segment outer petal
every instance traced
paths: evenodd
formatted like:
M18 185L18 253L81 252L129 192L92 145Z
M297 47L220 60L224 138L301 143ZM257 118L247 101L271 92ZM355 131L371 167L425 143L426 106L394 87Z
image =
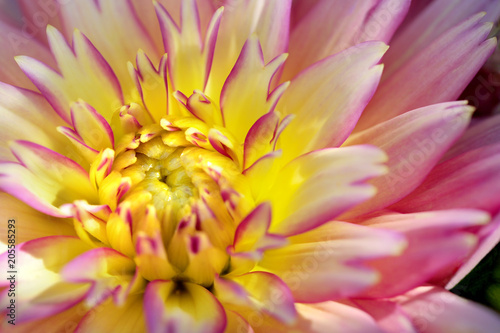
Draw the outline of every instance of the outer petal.
M23 243L38 238L49 236L76 236L71 220L64 220L55 218L39 212L15 198L5 193L0 193L0 219L6 221L14 218L16 229L22 230L16 236L16 243ZM0 229L0 242L5 244L0 250L1 253L7 250L8 232L7 227Z
M90 248L78 238L59 236L53 236L30 241L17 246L17 258L16 264L18 286L23 290L16 295L17 316L16 321L20 323L42 318L61 312L78 303L85 295L87 286L75 285L63 281L59 272L66 263ZM13 269L7 267L7 252L1 256L1 267L4 273ZM2 308L6 308L6 302L10 302L6 292L1 297ZM9 282L5 280L1 284Z
M297 304L297 308L299 316L296 324L292 326L284 326L270 320L264 321L261 318L254 320L255 332L260 333L265 333L269 332L278 333L302 333L306 332L311 333L339 332L346 333L382 333L383 331L379 328L374 320L366 313L354 307L335 302L325 302L309 305L301 304Z
M92 204L97 202L97 192L90 182L87 172L73 161L44 147L25 141L17 141L11 144L12 153L18 158L20 163L2 163L2 172L0 176L0 188L35 208L47 214L57 216L68 216L68 212L63 212L59 207L77 200L86 200Z
M22 29L16 28L0 20L0 29L2 33L0 36L0 43L4 46L0 50L0 58L2 65L0 69L0 81L25 88L36 89L32 82L25 76L15 62L14 57L22 54L37 58L51 66L55 65L54 57L50 54L50 49L32 37L34 30L27 27Z
M60 7L62 3L64 6L64 1L56 0L33 1L31 0L18 0L19 5L23 15L21 19L23 23L23 32L27 37L36 38L46 44L47 40L45 32L46 25L49 24L58 28L58 29L62 28L62 24L60 16Z
M280 144L287 159L295 157L312 150L341 145L353 129L361 113L371 98L378 84L382 71L383 66L377 65L387 49L385 44L378 42L368 42L356 46L314 64L295 78L279 102L277 108L281 112L294 115L295 117L283 132L280 138Z
M383 149L389 155L389 173L372 181L379 191L374 198L364 203L348 213L349 217L373 211L387 206L399 200L408 194L419 185L444 153L463 132L469 122L473 108L462 102L451 102L426 107L412 111L385 122L351 137L346 141L346 145L370 143Z
M214 296L206 289L198 285L190 283L182 283L182 289L178 289L176 282L156 280L148 284L144 298L145 305L144 308L147 325L149 332L154 333L172 332L213 333L223 333L226 326L226 316L223 308Z
M288 236L297 234L314 228L332 219L362 202L370 198L375 194L372 186L365 183L367 179L382 175L386 172L386 168L379 164L385 161L385 153L371 146L359 146L344 148L332 148L315 151L295 159L281 169L273 184L269 184L269 190L265 191L261 198L256 198L257 202L270 201L273 209L273 221L270 228L270 232Z
M398 304L392 301L384 299L375 299L373 300L352 300L351 302L357 307L372 316L377 322L381 329L383 329L385 333L419 333L415 328L410 318Z
M65 1L65 3L61 8L61 16L68 38L75 28L80 30L88 37L109 63L118 78L127 96L133 86L126 65L128 61L133 61L139 49L143 49L156 64L163 53L156 46L139 19L130 0L99 0L95 1L79 0Z
M11 325L5 319L0 325L0 329L2 329L6 332L18 333L45 332L73 332L81 319L88 309L82 301L76 305L68 309L51 316L36 320L24 323L16 322L15 326ZM97 312L94 308L91 312Z
M123 99L120 85L112 69L102 56L86 37L78 31L75 31L73 39L73 47L69 46L61 33L49 25L47 32L52 51L57 61L61 75L37 60L24 56L16 57L18 64L45 96L54 109L66 122L70 123L70 104L81 98L91 105L110 122L112 113L123 104Z
M480 305L462 298L440 288L424 287L419 287L401 298L397 301L411 319L418 332L427 333L458 332L462 333L471 332L496 332L500 324L500 316L496 313L489 309Z
M369 316L358 310L340 303L332 302L326 302L313 305L298 305L298 310L302 318L307 319L298 323L302 333L303 332L323 332L331 330L332 328L339 329L340 332L353 333L369 332L378 333L382 332L375 324Z
M118 252L109 248L97 248L86 252L74 259L66 265L61 272L62 277L66 281L78 284L92 284L86 297L86 301L89 306L95 306L111 295L114 297L115 304L122 305L132 289L141 283L140 279L135 279L135 264L133 260Z
M396 257L392 257L375 260L369 265L381 273L381 281L370 289L363 293L363 297L390 297L398 295L429 281L439 281L445 276L449 276L468 256L476 246L477 238L474 234L478 226L485 224L489 221L489 216L484 212L473 210L450 210L411 214L394 214L382 215L363 222L364 225L403 233L408 240L408 247L402 254Z
M353 296L377 282L379 277L376 271L368 268L367 262L371 259L394 255L401 252L405 244L404 239L396 233L378 230L343 222L331 222L309 232L289 238L291 244L279 249L266 251L260 265L266 269L280 276L290 288L297 302L320 302L333 299L339 299Z
M262 45L264 62L267 63L287 50L288 43L289 23L291 0L264 1L262 0L224 0L225 10L221 23L221 27L217 39L212 70L209 80L206 92L208 96L219 96L224 82L234 66L244 44L251 35L255 34Z
M496 115L472 124L466 131L462 137L454 144L443 158L443 160L447 160L472 150L494 144L500 143L500 131L498 130L500 127L500 115Z
M480 12L487 13L481 22L496 22L500 14L500 3L489 0L466 1L454 0L439 0L433 1L429 4L425 4L426 0L415 1L414 7L420 6L424 8L414 8L417 10L422 10L413 21L404 27L391 42L391 48L384 59L388 72L392 72L396 70L421 50L452 28L458 25L471 16Z
M198 10L195 0L187 0L182 2L181 9L181 24L179 28L170 15L170 13L160 4L156 3L155 7L160 25L162 33L165 50L168 54L169 74L171 76L174 89L188 95L195 89L201 90L205 88L212 65L214 50L222 12L222 8L215 13L209 25L204 42L201 32Z
M78 325L75 332L80 333L109 332L114 332L133 333L146 331L146 327L145 318L143 310L143 295L132 295L127 298L125 303L120 306L116 306L110 299L87 312Z
M494 50L496 45L496 39L486 39L491 29L491 24L485 24L481 23L482 14L473 17L456 27L450 30L409 60L403 66L393 73L385 73L379 88L357 124L356 130L362 130L406 112L423 106L457 99L464 89Z
M473 150L441 163L435 167L422 184L406 198L391 207L396 210L403 212L411 212L438 209L463 208L473 208L485 210L495 214L500 211L500 201L497 196L500 185L500 143L495 144Z
M500 214L498 214L489 225L481 229L480 233L478 234L479 238L479 245L452 276L444 280L446 284L446 289L450 289L457 285L467 274L473 270L478 264L496 245L500 243Z
M236 63L225 83L221 95L221 109L223 114L225 126L235 135L239 142L243 143L246 135L253 124L263 115L273 110L288 84L278 86L274 91L270 91L270 83L273 77L282 65L286 58L286 55L282 55L274 59L269 63L265 65L264 59L260 43L255 35L246 42Z
M76 151L69 146L67 140L56 131L56 127L64 124L63 120L56 114L44 98L40 94L27 90L8 85L0 82L0 112L2 119L0 126L0 160L11 161L16 160L8 146L8 142L14 140L26 140L36 142L41 145L81 162L83 158Z
M377 40L388 43L393 34L403 19L411 2L407 0L398 1L386 0L358 0L347 3L342 0L321 0L316 3L293 28L290 39L290 58L285 67L284 78L288 80L292 78L303 69L320 60L332 54L339 52L364 41Z

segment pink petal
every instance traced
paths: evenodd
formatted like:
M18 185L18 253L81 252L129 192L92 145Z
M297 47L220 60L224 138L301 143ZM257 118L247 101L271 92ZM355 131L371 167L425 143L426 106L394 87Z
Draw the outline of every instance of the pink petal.
M500 186L500 143L498 143L473 150L443 162L436 166L421 185L406 198L391 207L396 210L403 212L411 212L435 209L466 208L482 209L494 214L500 211L500 202L497 197Z
M8 146L7 142L15 140L26 140L36 142L41 145L65 155L73 157L77 160L82 160L82 157L72 148L68 144L67 140L56 132L56 127L64 124L64 121L58 116L47 102L40 94L27 90L19 88L0 82L0 113L3 120L0 124L0 140L2 143L0 147L0 160L9 161L14 161L15 159ZM16 123L16 127L11 125Z
M31 0L19 0L18 2L23 14L22 23L23 21L23 31L27 37L35 38L46 44L47 40L45 32L46 25L48 24L58 28L58 29L62 28L62 24L60 16L60 5L64 2L56 0L33 1ZM18 54L24 54L23 52Z
M0 60L2 64L0 71L0 81L17 86L35 90L36 88L30 80L23 73L14 61L14 57L21 54L37 58L51 66L55 66L55 61L48 48L33 37L38 31L39 28L27 25L23 28L16 28L0 20L0 29L2 33L0 36L0 43L5 46L0 49ZM43 34L45 28L43 26Z
M94 306L100 303L112 294L116 303L122 304L128 295L128 291L133 285L136 265L133 260L115 250L108 248L97 248L86 252L66 264L61 272L61 274L65 281L82 284L88 287L88 282L92 285L89 289L89 293L86 296L86 301L89 306Z
M224 309L216 298L206 289L198 285L190 283L183 283L183 289L177 289L176 282L156 280L149 283L144 296L144 311L149 333L162 333L166 331L173 332L212 333L223 333L226 326L226 317Z
M358 130L362 130L411 110L427 105L449 101L457 99L464 89L494 50L496 45L496 39L487 39L491 28L491 24L482 24L481 20L483 15L479 14L448 31L439 38L418 53L393 73L385 73L378 90L364 112L356 128Z
M462 134L468 124L473 108L462 102L451 102L426 107L411 111L350 137L345 144L350 146L356 144L372 144L384 150L389 155L389 173L372 181L379 191L375 197L350 211L347 216L356 216L383 208L401 199L419 186L430 171L455 140Z
M90 182L88 174L82 167L73 161L44 147L25 141L17 141L11 144L12 153L18 158L20 163L2 163L2 172L0 176L0 188L36 209L50 215L67 217L68 213L63 211L58 207L76 200L86 200L91 203L97 202L97 192Z
M372 197L375 193L373 187L365 183L368 179L382 175L388 170L380 164L385 161L385 153L371 146L358 146L343 148L332 148L315 151L293 160L280 170L270 189L257 198L257 202L271 201L273 209L273 221L270 228L270 232L288 236L297 234L317 227Z
M291 12L291 30L293 30L301 20L308 16L306 15L322 0L311 0L307 1L294 1L292 5Z
M0 216L6 221L14 218L16 227L23 232L16 234L16 243L23 243L38 238L57 235L76 236L71 220L67 220L57 219L42 213L34 209L15 198L5 193L0 193ZM5 244L5 248L0 249L0 253L6 251L6 247L8 239L8 229L3 227L0 231L0 242Z
M408 333L419 333L413 326L411 319L397 303L383 299L376 299L374 300L353 300L352 303L361 310L367 313L375 319L380 328L384 330L385 333L399 333L403 332Z
M369 265L381 273L381 279L378 284L363 293L363 297L390 297L398 295L431 280L438 280L445 275L449 275L471 252L477 244L477 238L474 234L474 228L486 224L489 220L489 216L484 212L473 210L451 210L409 214L394 214L382 215L363 222L364 225L387 230L393 230L403 233L408 241L408 246L402 254L396 257L391 257L375 260Z
M317 333L332 332L338 331L344 333L381 333L383 332L369 315L362 311L354 307L335 302L326 302L311 305L297 304L297 309L299 314L299 318L296 325L291 328L285 327L276 328L274 327L266 331L271 332L284 333L294 331L295 328L299 332Z
M500 241L500 214L498 214L491 223L484 227L479 234L479 245L454 274L446 280L446 289L450 289L457 285L465 276L475 268L478 264Z
M287 160L313 150L336 146L340 146L351 132L363 110L373 95L378 84L382 71L382 65L377 65L387 49L385 44L378 42L367 42L348 49L336 55L327 58L311 66L295 78L278 103L277 109L295 116L282 134L280 139Z
M115 109L123 104L123 97L121 87L113 71L101 54L87 38L77 30L73 35L73 46L68 45L63 35L53 27L47 26L47 33L51 49L56 59L61 75L48 66L35 59L24 56L19 56L15 59L24 72L43 94L54 109L66 122L70 123L70 103L82 99L91 105L109 121Z
M412 7L417 7L420 3L421 11L413 21L401 29L391 43L391 48L384 59L388 72L392 72L404 64L412 57L428 45L433 42L449 30L458 25L471 16L480 12L485 12L486 16L482 20L482 22L495 22L498 18L500 14L500 3L489 0L468 1L452 0L436 0L429 4L424 3L429 1L423 1L421 0L412 2Z
M59 272L65 264L83 252L88 250L89 246L76 237L58 236L40 238L17 245L16 250L16 279L18 290L23 292L16 292L16 304L17 310L16 323L22 323L51 316L67 309L80 302L85 295L87 287L69 284L61 279ZM1 261L0 266L4 273L13 270L7 267L7 251L0 256ZM0 303L4 309L9 299L6 293L0 298ZM3 280L2 285L9 281Z
M468 300L462 298L440 288L424 287L420 287L407 294L398 302L411 319L418 332L427 333L458 332L496 332L500 324L500 316L492 310Z
M79 322L88 309L83 302L81 302L65 310L45 318L40 319L23 323L16 322L14 332L16 333L45 332L55 331L56 332L73 331L77 326ZM0 329L5 329L5 331L11 330L13 326L6 321L3 321L4 326L0 325ZM90 311L95 312L95 309Z
M365 41L379 40L383 42L388 43L392 35L403 19L408 9L410 1L405 0L396 2L389 0L361 0L351 1L347 4L342 0L319 0L293 28L290 38L290 58L285 67L284 79L288 80L310 65L326 57Z
M463 136L454 144L443 158L445 160L450 159L466 152L489 145L500 143L500 131L497 130L500 128L500 115L496 115L472 124L465 132Z
M405 244L404 239L397 233L390 231L383 231L344 222L330 222L311 231L289 238L290 244L279 249L266 251L262 260L259 265L281 277L290 288L296 301L301 302L317 302L354 296L378 282L378 273L374 270L369 268L368 262L376 258L395 255L401 252Z

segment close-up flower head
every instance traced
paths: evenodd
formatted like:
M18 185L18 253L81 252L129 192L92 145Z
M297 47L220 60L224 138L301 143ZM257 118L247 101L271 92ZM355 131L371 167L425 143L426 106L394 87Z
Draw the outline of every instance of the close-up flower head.
M478 283L470 274L500 241L500 52L497 46L500 0L9 0L0 2L0 271L0 332L179 333L309 332L316 333L494 333L500 331L500 308L460 296L476 292Z

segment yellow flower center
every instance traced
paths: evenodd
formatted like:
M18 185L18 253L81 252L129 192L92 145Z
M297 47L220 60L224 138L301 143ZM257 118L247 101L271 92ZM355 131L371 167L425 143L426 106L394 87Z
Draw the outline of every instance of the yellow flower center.
M162 215L166 212L175 212L180 210L186 206L191 206L198 197L198 190L193 184L191 178L184 166L181 157L185 147L172 147L167 145L163 142L161 137L157 137L149 141L140 145L135 151L137 162L124 170L123 175L131 177L135 191L146 191L152 194L152 201L158 214Z
M134 259L142 276L149 281L160 279L193 282L207 287L212 286L215 276L230 271L231 261L227 248L233 245L236 228L248 211L254 207L246 178L242 175L238 161L231 158L232 153L222 154L210 145L208 137L213 128L202 121L191 116L167 116L158 124L152 124L141 127L137 132L125 134L118 145L112 167L118 181L128 183L129 189L119 200L107 223L108 245Z

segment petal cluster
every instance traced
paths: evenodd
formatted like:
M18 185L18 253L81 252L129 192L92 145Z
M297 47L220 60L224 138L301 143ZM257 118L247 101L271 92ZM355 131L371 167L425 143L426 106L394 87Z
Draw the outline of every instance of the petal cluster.
M0 125L0 192L2 216L17 220L18 243L5 245L15 249L20 268L16 276L19 290L15 331L138 332L454 332L458 331L493 332L500 324L500 316L448 292L499 241L500 201L493 195L500 184L498 116L470 126L474 108L465 101L455 101L496 47L491 23L500 17L500 5L487 1L420 2L375 0L346 2L338 0L292 1L229 0L121 1L48 1L44 4L20 0L16 4L28 19L23 23L39 28L26 40L26 29L0 17L0 28L9 38L0 52L0 111L4 120ZM11 302L8 280L0 282L0 303L3 309ZM6 272L9 252L0 255L0 266ZM35 17L48 16L42 27ZM3 243L9 232L1 230Z

